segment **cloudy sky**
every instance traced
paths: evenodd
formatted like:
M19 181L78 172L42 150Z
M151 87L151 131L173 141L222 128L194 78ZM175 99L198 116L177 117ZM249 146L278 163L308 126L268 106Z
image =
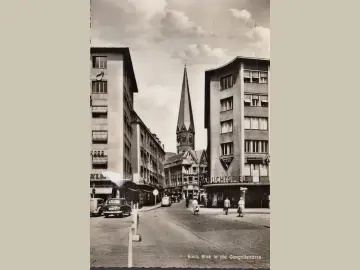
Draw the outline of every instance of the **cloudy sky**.
M204 126L204 74L205 70L220 66L228 62L237 56L270 57L270 0L91 0L91 46L129 46L139 91L135 96L135 110L152 132L156 133L165 145L165 150L169 152L176 152L176 128L184 64L186 60L196 133L196 149L205 149L207 142Z

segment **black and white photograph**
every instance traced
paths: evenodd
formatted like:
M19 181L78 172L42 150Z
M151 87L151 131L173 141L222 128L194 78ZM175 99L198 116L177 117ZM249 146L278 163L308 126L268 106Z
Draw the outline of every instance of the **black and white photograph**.
M270 113L270 0L90 0L90 69L89 117L91 124L89 188L90 210L90 268L107 267L216 268L270 269L270 183L271 168Z

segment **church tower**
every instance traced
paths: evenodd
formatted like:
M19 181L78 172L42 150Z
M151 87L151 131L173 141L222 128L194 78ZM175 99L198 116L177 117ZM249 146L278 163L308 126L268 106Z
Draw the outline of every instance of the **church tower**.
M177 154L182 153L186 151L195 149L195 128L193 118L192 108L190 95L187 75L186 64L184 70L182 86L180 103L178 119L176 132L177 138Z

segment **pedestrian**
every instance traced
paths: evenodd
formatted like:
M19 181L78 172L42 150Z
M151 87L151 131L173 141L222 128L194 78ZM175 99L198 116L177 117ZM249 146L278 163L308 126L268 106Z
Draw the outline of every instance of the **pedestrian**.
M185 200L186 202L186 208L188 208L190 199L189 200L189 196L186 196Z
M224 207L225 215L228 215L228 210L230 207L230 200L228 198L227 196L224 202Z
M193 200L192 204L193 208L193 211L194 215L199 212L199 207L197 198L195 197Z
M245 202L243 197L241 197L238 203L238 209L239 217L243 217L244 213L245 206Z

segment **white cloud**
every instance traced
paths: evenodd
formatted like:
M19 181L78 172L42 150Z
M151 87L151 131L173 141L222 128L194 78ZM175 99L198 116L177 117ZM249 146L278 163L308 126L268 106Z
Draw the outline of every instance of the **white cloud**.
M161 21L161 32L164 36L169 37L188 37L205 36L208 34L205 30L198 26L192 21L182 12L174 10L167 10L164 16Z
M236 9L229 9L229 10L235 18L243 20L246 22L252 19L252 16L250 12L245 9L240 10Z
M152 1L146 0L128 0L129 3L133 5L138 12L143 14L144 15L149 19L156 15L165 13L164 12L165 8L167 4L167 0L150 0Z
M265 51L268 50L270 50L270 30L271 29L260 26L255 26L257 27L252 28L247 34L248 37L253 44L257 47Z
M211 48L209 45L205 44L189 44L185 50L179 52L175 52L173 56L175 58L179 58L188 62L186 63L195 64L205 64L209 63L216 62L223 59L227 57L227 54L225 49L221 48Z

